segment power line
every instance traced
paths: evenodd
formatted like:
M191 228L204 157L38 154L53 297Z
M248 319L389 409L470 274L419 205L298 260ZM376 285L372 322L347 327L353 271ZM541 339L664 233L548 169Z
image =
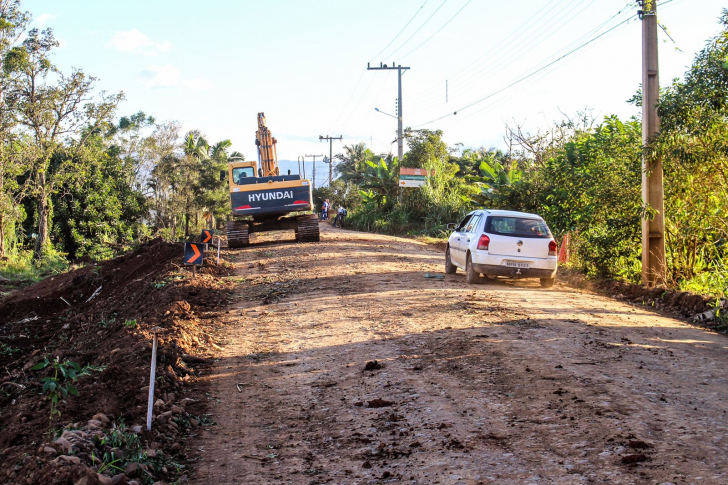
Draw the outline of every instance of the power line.
M566 48L579 42L586 37L588 37L597 32L611 21L626 11L634 6L632 3L628 3L618 12L589 32L570 44ZM493 102L464 117L458 117L458 120L454 123L461 123L489 108L507 101L513 97L509 96ZM537 77L530 79L529 83L532 83L544 78L559 68L559 66L554 66L554 63L550 63L551 69L544 71ZM635 15L630 15L622 24L633 19ZM613 32L620 25L616 25L609 31ZM545 61L558 55L558 53L545 60ZM669 0L665 3L671 2L676 0ZM606 32L603 34L607 34L611 32ZM591 40L596 40L596 38Z
M388 55L391 56L397 52L413 38L429 21L442 7L448 0L444 0L430 16L425 21L407 40L391 53Z
M356 112L372 86L375 77L372 76L366 89L362 95L359 99L356 105L353 109L349 111L348 115L341 125L341 130L344 130L347 126L352 117ZM381 93L385 84L387 79L390 77L388 76L381 77L380 83L378 92L375 87L376 94L375 97L375 102Z
M533 45L542 43L553 36L594 3L597 0L591 0L591 2L583 2L574 10L570 9L571 4L566 5L547 20L552 23L537 29L531 37L525 37L515 46L511 52L505 51L492 60L491 64L499 64L498 72L504 71L508 67L514 64L523 58L523 55L529 52ZM487 69L489 65L482 65L460 80L460 83L453 85L453 95L466 92L464 89L474 85L483 71ZM507 59L503 65L502 62Z
M568 52L557 59L536 70L500 89L463 107L453 112L427 122L416 126L417 127L424 126L448 117L450 116L457 115L458 111L462 111L482 102L520 83L551 66L588 45L612 31L631 20L634 16L630 16L630 17L611 28Z
M628 4L622 9L608 19L562 48L542 61L547 63L552 59L558 56L563 52L568 51L571 47L580 43L598 32L606 25L616 18L623 14L624 11L629 12L628 8L634 5ZM510 65L514 63L517 59L516 59L504 65L500 65L499 69L489 73L490 77L504 70ZM439 103L431 103L428 105L423 106L421 101L419 102L420 112ZM457 93L459 87L455 82L452 90L454 94ZM567 23L564 23L557 28L560 29L564 27ZM475 81L473 80L465 85L472 85ZM471 90L464 91L460 88L461 93L470 91ZM634 15L630 12L629 14L630 18ZM534 68L540 66L537 63Z
M580 14L593 4L594 0L590 3L585 5L583 9L576 12L574 15L555 26L555 28L549 32L545 32L539 37L532 42L528 42L519 50L510 56L519 56L513 57L507 62L501 65L500 61L504 56L498 58L492 62L498 65L498 70L487 72L490 77L500 72L504 71L510 66L522 59L524 51L528 49L529 45L536 42L543 43L565 27ZM612 21L616 17L622 14L626 10L622 9L607 20L596 27L583 34L549 56L541 62L547 62L565 52L574 46L579 44L597 33ZM453 89L454 96L458 94L463 95L473 89L467 89L476 85L481 75L477 73L484 71L481 68L480 70L461 80L460 84L454 84ZM558 21L564 20L562 16Z
M522 53L532 45L541 42L550 37L563 28L587 8L596 1L592 0L589 4L584 3L582 8L565 21L564 18L573 10L568 10L573 1L565 5L546 21L551 22L555 20L544 32L543 26L536 28L534 32L535 38L525 38L519 42L511 49L503 51L490 62L498 66L497 71L487 72L490 78L505 70L523 57ZM481 66L459 80L460 82L453 82L452 94L462 96L473 89L468 88L475 85L483 72L489 64L481 64ZM553 55L557 55L591 34L590 31ZM421 111L438 104L437 102L423 105L421 100L418 104ZM499 61L505 58L511 59L504 64ZM538 19L546 18L547 12ZM467 68L460 71L465 72ZM601 26L594 30L599 30Z
M483 72L476 67L483 58L492 58L496 56L494 63L499 59L507 56L513 58L512 52L525 43L525 39L506 51L499 51L497 47L509 41L514 37L522 30L544 18L549 13L544 11L556 0L551 0L546 4L519 27L509 35L505 37L490 50L481 56L468 66L465 67L453 75L448 75L448 79L453 81L453 90L454 94L465 85L472 85L468 80L473 78L476 72ZM624 7L611 17L598 26L574 41L571 45L576 44L593 33L597 32L615 18L622 14L626 9L634 6L634 2L629 2ZM423 91L417 92L408 97L412 100L420 100L424 98L433 98L433 96L440 97L441 86L439 82L437 85ZM474 68L477 70L470 75L465 77L465 83L458 83L459 75ZM547 33L549 37L561 29L579 13L577 13L557 28ZM543 26L531 31L531 36L538 33L543 30ZM677 1L675 0L667 0L659 4L661 6ZM418 111L422 111L427 107L418 102ZM537 39L527 41L526 47L539 40ZM570 3L561 9L559 13L570 7ZM512 65L518 58L512 60L506 65ZM501 66L498 72L504 70L506 66ZM554 7L558 6L563 0L559 0ZM591 3L582 8L582 12L587 7L591 5ZM430 107L438 103L430 103ZM678 3L684 0L677 0ZM519 54L523 49L518 50ZM542 35L546 35L545 31ZM497 52L501 54L493 54Z
M498 52L498 48L505 43L509 43L513 37L519 34L520 31L529 27L533 20L536 19L535 23L542 19L547 14L545 13L539 17L539 14L555 1L557 1L557 5L565 0L551 0L539 10L524 23L509 35L504 38L490 50L482 55L469 65L476 64L485 58L489 58L495 56L494 52ZM438 85L427 90L412 94L409 98L416 99L422 96L430 93L435 90L440 91L440 86L438 82ZM467 66L454 74L450 75L448 79L457 79L459 75L469 70L469 66Z
M512 99L510 95L507 98L496 101L490 104L485 106L478 110L468 115L458 119L457 123L464 121L464 120L474 116L488 108L496 105L506 100ZM561 67L559 66L552 65L550 70L544 71L538 76L529 80L529 83L533 84L534 82L538 82L539 80L544 78L549 75ZM629 17L631 18L626 20L630 20L634 17Z
M443 29L469 4L473 0L468 0L463 7L459 10L439 29L424 41L415 48L410 51L400 58L403 59L417 50L430 40Z
M383 49L372 58L372 62L376 58L390 46L402 33L420 12L429 1L430 0L426 0L405 25ZM351 94L332 124L331 126L335 125L351 102L364 76L365 72L362 72ZM361 101L361 99L357 104L357 108ZM362 99L366 92L362 95ZM367 92L368 90L369 84L367 87ZM331 131L327 129L326 132Z
M359 78L356 84L354 89L346 102L332 124L324 131L329 132L331 127L337 124L338 121L350 103L356 93L356 91L360 84L363 78L364 74L363 72Z
M387 45L369 61L372 62L382 54L402 33L409 25L420 12L428 2L430 0L426 0L399 32Z
M559 9L555 14L552 13L551 17L552 19L558 17L564 10L570 6L574 2L570 2L565 6L562 7L558 4L562 4L563 0L551 0L534 14L525 22L510 35L501 40L498 45L502 44L509 41L509 39L518 35L519 31L529 28L529 26L535 24L548 16L548 9L555 2ZM530 78L534 75L538 73L543 73L538 77L540 78L545 75L547 75L555 69L548 69L565 57L584 47L588 44L609 33L626 22L632 18L630 18L606 31L583 45L581 45L575 49L566 53L565 55L560 57L552 62L547 64L533 72L528 75L528 77L519 79L510 84L501 90L500 90L489 96L491 97L514 85L519 83L525 79ZM610 23L610 21L616 18L624 12L624 9L622 9L608 19L597 26L568 45L561 49L561 52L573 45L579 42L583 39L586 38L602 29L606 25ZM550 37L552 35L557 31L561 29L577 15L574 15L566 22L560 25L555 29L553 29L554 26L550 29L543 31L543 26L535 28L535 34L536 32L538 38L542 38L546 36ZM478 62L479 61L489 57L492 58L493 56L493 50L481 56L473 63L471 68L465 67L459 71L456 75L467 71L473 67L477 66ZM354 113L359 107L364 98L371 87L371 80L370 82L358 103L357 103L356 107L350 114L347 118L346 124L350 121L351 117ZM441 86L438 86L426 91L411 95L410 98L420 98L424 95L426 97L429 92L437 90L438 92L441 88ZM666 0L659 4L660 6L670 4L674 2L679 3L684 0ZM427 2L426 1L409 21L405 27L410 24L416 16L423 8ZM418 31L430 20L437 11L437 9L420 27ZM500 52L501 55L496 57L500 58L504 55L513 55L506 52ZM388 44L388 46L392 44L395 39L402 33L404 29ZM472 114L467 116L466 118L470 117L482 111L482 109ZM410 37L405 43L400 46L400 48L406 44L413 36ZM363 72L357 84L357 87L361 81L363 74ZM456 91L458 87L463 88L457 84L454 84ZM354 93L352 93L349 100L353 99ZM434 34L424 42L428 41L436 34ZM466 86L472 84L472 81L466 83ZM506 67L503 66L498 70L501 71ZM421 108L419 109L416 108L415 111L423 111ZM566 15L562 15L559 20L563 19ZM551 58L559 54L557 51ZM416 49L423 45L425 43L421 43ZM470 107L470 105L460 109L465 109ZM551 12L554 12L556 8L552 8ZM467 3L460 9L462 10L467 4ZM465 77L467 81L467 79L473 75ZM422 105L418 102L418 108ZM443 6L444 2L438 8L438 9ZM447 23L437 31L442 29ZM414 51L410 51L407 55L408 55ZM384 83L382 83L381 88L383 88ZM437 120L432 121L427 123L428 124ZM532 28L530 32L534 32ZM548 62L548 58L544 60ZM351 102L347 101L347 105ZM539 31L542 34L538 35ZM458 10L457 16L460 12ZM510 62L509 65L513 63L514 62ZM480 100L475 102L477 104ZM446 117L451 115L449 113ZM448 23L453 19L451 18ZM529 43L533 42L532 39ZM515 47L517 47L521 44L520 44ZM509 50L512 52L512 49Z

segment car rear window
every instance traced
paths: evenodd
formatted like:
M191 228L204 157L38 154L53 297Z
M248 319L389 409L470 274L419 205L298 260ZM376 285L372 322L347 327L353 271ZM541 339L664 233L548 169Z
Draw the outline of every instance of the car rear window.
M552 238L552 234L544 221L539 219L524 218L507 216L489 216L486 222L485 232L492 234L524 238Z

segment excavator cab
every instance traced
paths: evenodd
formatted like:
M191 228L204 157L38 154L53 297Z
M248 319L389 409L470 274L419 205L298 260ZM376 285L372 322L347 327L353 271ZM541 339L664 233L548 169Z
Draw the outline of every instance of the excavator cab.
M247 166L243 165L238 167L232 168L231 173L232 179L236 185L244 185L248 181L253 179L256 175L254 166Z

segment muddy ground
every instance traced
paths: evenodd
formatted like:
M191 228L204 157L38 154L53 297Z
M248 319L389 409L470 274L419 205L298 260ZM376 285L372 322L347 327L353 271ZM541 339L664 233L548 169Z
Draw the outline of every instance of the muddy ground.
M220 315L214 362L196 386L216 424L185 443L185 451L195 467L190 480L200 484L337 483L499 484L560 483L659 484L728 483L727 396L728 338L649 309L557 284L552 290L541 289L535 279L467 286L462 273L438 279L425 277L426 273L443 275L443 253L427 245L394 237L333 230L323 225L322 243L301 245L285 242L291 235L277 232L256 238L252 247L227 253L235 266L233 302Z
M180 443L199 426L208 423L198 399L193 399L197 367L204 365L206 350L214 348L215 317L229 302L227 275L228 267L211 260L195 279L182 264L182 246L155 239L118 258L50 277L5 296L0 303L0 484L107 484L114 476L116 484L184 481L187 471L187 457ZM150 433L146 429L152 333L155 328L160 332L153 427ZM43 391L43 379L57 375L59 385L74 385L78 395L60 395L53 415L51 396ZM65 379L51 368L34 369L37 363L57 361L72 362L82 368L76 380Z

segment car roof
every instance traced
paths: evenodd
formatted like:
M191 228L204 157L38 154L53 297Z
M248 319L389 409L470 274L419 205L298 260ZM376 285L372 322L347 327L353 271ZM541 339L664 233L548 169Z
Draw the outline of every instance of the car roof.
M517 211L501 210L496 210L480 209L472 212L475 213L484 213L489 215L527 218L542 219L542 217L536 214L521 212Z

